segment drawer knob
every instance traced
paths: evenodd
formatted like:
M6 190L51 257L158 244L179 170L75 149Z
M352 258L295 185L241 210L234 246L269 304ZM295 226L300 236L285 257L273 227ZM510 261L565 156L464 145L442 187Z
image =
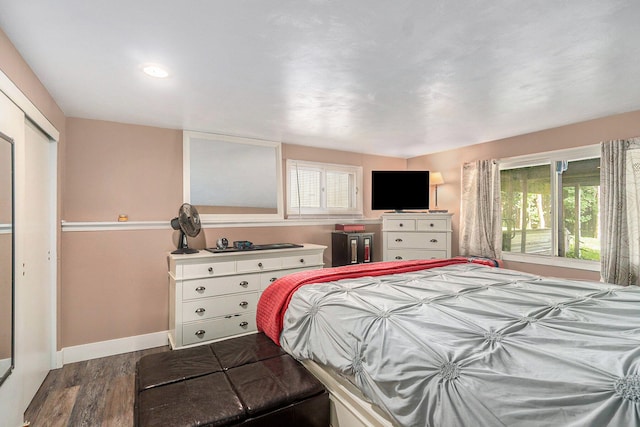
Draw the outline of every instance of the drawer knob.
M248 326L248 322L244 321L239 324L240 327L245 328Z
M436 243L439 241L436 239L431 239L430 242L432 243Z
M199 308L195 310L195 313L200 314L204 313L206 310L203 308Z
M240 307L245 308L248 306L248 302L244 301L239 304Z
M239 283L239 285L246 288L247 286L248 288L249 283L247 281L243 281Z
M432 223L430 223L430 227L434 227L434 224Z
M209 267L208 270L209 273L213 273L213 267Z
M207 289L203 286L198 286L195 290L198 292L203 292Z
M400 222L399 227L403 227L404 225L405 224L401 223Z
M402 256L396 256L395 259L398 260L402 260L403 259Z
M277 280L277 277L272 277L270 280L271 284L272 283Z
M259 262L258 265L259 268L263 268L263 266L262 262Z
M298 261L300 261L300 263L304 263L305 262L304 258L302 258Z
M395 239L396 242L400 242L404 241L400 238Z
M195 332L195 335L199 337L203 336L205 334L205 330L199 330Z

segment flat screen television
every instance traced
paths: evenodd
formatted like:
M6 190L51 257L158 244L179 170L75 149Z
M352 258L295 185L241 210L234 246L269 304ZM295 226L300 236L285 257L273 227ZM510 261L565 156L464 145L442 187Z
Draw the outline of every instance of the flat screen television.
M429 210L429 171L372 171L372 210L392 210L397 212L401 212L405 210Z

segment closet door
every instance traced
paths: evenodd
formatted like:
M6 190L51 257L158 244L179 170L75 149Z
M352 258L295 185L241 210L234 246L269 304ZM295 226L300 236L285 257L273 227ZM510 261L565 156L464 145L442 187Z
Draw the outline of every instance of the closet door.
M20 244L17 255L19 277L18 282L23 298L18 301L18 323L21 327L22 355L25 370L24 385L24 396L27 406L51 368L53 329L52 331L54 282L51 276L51 261L52 199L52 192L50 184L50 150L51 144L48 138L28 120L23 124L25 136L23 181L18 192L16 236Z
M55 291L55 261L49 256L55 242L55 163L55 145L27 119L24 112L0 91L0 130L14 140L15 272L15 370L0 387L0 426L22 426L23 413L51 368L54 359Z
M25 398L23 391L23 379L22 374L24 365L19 347L20 341L18 334L20 328L17 323L18 321L18 312L17 307L14 308L15 316L14 330L15 344L15 369L0 387L0 425L15 426L21 425L22 419L22 413L26 407L24 402ZM14 150L17 150L18 145L23 145L24 141L24 127L25 117L23 112L8 98L0 91L0 130L5 134L14 140ZM15 298L16 304L20 296L20 291L17 286L18 280L17 261L16 259L15 271L16 277ZM14 182L17 186L17 174L14 166ZM14 231L17 239L17 231L14 227ZM16 194L14 191L14 198Z

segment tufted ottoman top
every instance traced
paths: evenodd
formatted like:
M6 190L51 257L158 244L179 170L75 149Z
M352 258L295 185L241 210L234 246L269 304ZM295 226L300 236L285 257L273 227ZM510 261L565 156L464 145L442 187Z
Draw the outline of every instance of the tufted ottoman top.
M328 396L322 384L301 365L263 334L252 334L203 346L152 354L142 357L137 364L136 384L135 420L137 426L174 426L285 425L304 425L323 426L328 425Z

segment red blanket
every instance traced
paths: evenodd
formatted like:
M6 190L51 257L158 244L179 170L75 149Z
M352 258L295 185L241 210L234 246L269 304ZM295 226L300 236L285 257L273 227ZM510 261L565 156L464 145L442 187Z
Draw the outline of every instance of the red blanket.
M379 276L409 272L456 264L472 262L492 266L498 266L497 261L485 258L477 258L457 257L449 259L380 262L367 264L361 264L315 270L309 270L291 274L278 279L264 291L258 304L256 317L258 330L263 332L279 345L279 340L283 325L284 314L295 291L300 287L307 284L320 283L364 276Z

